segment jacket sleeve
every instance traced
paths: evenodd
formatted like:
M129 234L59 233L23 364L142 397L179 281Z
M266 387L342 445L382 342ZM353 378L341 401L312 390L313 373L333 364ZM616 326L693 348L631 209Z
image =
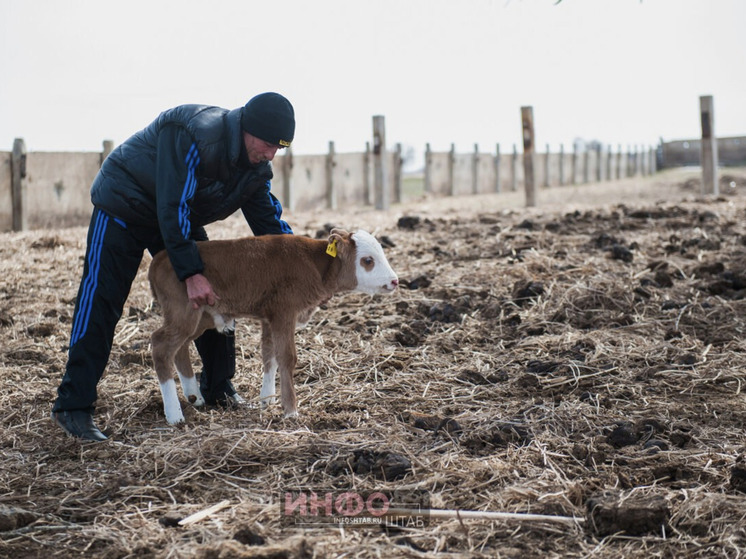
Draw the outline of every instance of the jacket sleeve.
M292 229L286 221L282 220L282 207L280 202L270 191L270 182L268 179L264 186L257 189L255 193L249 201L241 207L242 212L254 235L259 236L269 234L293 234Z
M200 160L196 144L189 134L180 125L168 124L158 134L156 168L156 204L159 227L170 260L179 279L183 280L204 270L204 266L198 251L196 243L192 238L190 218L190 204L194 196L197 183L196 173Z

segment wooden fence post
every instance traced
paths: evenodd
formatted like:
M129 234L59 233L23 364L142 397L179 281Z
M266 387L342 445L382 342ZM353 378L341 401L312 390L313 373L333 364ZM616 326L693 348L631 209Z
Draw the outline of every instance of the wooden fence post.
M629 144L627 144L627 152L624 158L624 177L628 177L632 176L632 148L629 147Z
M385 118L381 115L377 115L373 117L374 141L373 145L374 165L374 188L375 208L378 210L385 210L389 209L389 191L387 183L386 166Z
M622 158L623 160L622 154L623 156L622 148L621 144L618 144L617 158L616 163L616 178L621 180L622 176Z
M450 149L448 161L448 166L449 188L448 192L449 196L453 196L455 192L455 168L455 144L452 143Z
M584 148L583 161L584 159L583 168L583 183L587 185L590 181L590 159L589 155L590 151L586 145Z
M565 165L564 161L565 157L564 150L564 144L560 144L559 159L559 185L561 186L565 185Z
M602 156L603 154L602 150L602 146L599 141L596 147L596 166L597 164L596 173L596 182L601 182L603 175L603 161Z
M23 231L28 228L27 215L26 192L26 152L25 142L21 137L14 140L11 162L11 188L12 210L12 225L13 231Z
M329 150L326 159L326 187L327 209L337 210L337 197L336 186L333 179L333 170L336 164L335 157L335 150L334 141L329 141Z
M478 179L479 157L479 148L477 142L474 145L474 151L472 159L472 194L478 194Z
M371 155L370 142L366 141L363 166L364 166L363 176L364 194L364 201L365 205L372 205L371 196L371 183L370 179L371 167Z
M521 107L523 139L523 151L524 185L527 208L536 206L536 190L534 178L534 131L533 112L531 106Z
M432 153L430 143L426 143L425 156L424 183L424 192L428 193L432 192Z
M401 203L402 199L402 170L403 166L402 151L402 146L400 142L395 145L394 167L393 171L394 189L394 203Z
M495 192L498 193L501 191L501 178L500 174L501 166L501 161L500 144L498 143L496 144L495 167Z
M578 149L579 147L576 141L573 144L573 151L571 165L571 178L570 183L574 186L577 182L577 171L579 155L578 154Z
M613 154L612 147L609 143L607 146L606 163L606 180L609 181L613 179L612 164Z
M545 164L544 187L547 188L550 186L550 145L546 143Z
M518 154L516 144L513 144L512 163L512 176L511 191L517 191L518 187Z
M637 176L640 172L639 160L638 155L637 149L638 149L637 145L633 145L633 159L634 167L633 176Z
M294 208L293 201L292 183L291 179L292 171L294 165L293 160L293 153L291 147L287 147L282 157L281 164L283 176L282 190L283 202L289 210Z
M718 173L717 169L718 165L717 140L714 131L714 102L712 96L700 96L700 103L701 127L702 132L701 149L702 183L702 194L719 194Z
M100 164L103 164L103 162L113 150L114 146L114 142L111 140L103 140L102 147L102 151L100 159Z

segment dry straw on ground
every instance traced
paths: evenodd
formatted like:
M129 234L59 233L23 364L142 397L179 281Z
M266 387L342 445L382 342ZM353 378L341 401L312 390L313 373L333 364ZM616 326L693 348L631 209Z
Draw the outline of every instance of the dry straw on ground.
M300 363L296 374L301 418L283 421L279 408L197 411L186 405L187 424L174 428L166 425L149 354L149 336L158 323L142 267L120 323L107 375L100 384L96 421L112 438L102 444L83 444L65 437L49 420L50 407L61 376L84 247L84 228L2 235L0 286L0 370L5 387L0 393L0 557L182 558L301 557L729 557L746 557L746 368L744 332L746 325L746 171L726 170L719 198L697 196L696 174L666 173L649 179L542 191L538 210L521 210L519 194L414 201L388 212L358 211L287 214L297 234L315 235L327 225L370 228L389 245L386 252L402 280L402 290L388 299L346 294L331 301L297 337ZM535 514L579 519L574 524L522 518L435 518L422 527L292 527L281 522L278 500L288 487L335 491L425 491L435 509ZM245 321L238 326L238 388L250 400L258 398L260 379L258 327ZM246 234L240 220L232 219L209 230L214 238ZM200 520L180 525L178 521L218 504Z

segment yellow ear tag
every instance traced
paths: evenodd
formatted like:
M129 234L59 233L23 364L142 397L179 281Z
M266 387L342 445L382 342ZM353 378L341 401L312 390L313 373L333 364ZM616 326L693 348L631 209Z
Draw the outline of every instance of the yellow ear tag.
M332 257L336 257L337 255L337 239L333 239L328 245L326 249L326 253Z

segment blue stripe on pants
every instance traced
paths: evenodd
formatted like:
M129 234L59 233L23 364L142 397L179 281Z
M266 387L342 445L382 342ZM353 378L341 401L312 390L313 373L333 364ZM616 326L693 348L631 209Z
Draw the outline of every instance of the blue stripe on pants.
M75 317L71 337L70 346L72 347L85 333L87 329L92 307L92 303L98 283L98 277L100 266L101 253L103 246L103 238L110 218L103 212L97 211L96 220L92 237L92 245L89 251L87 266L87 274L83 283L83 287L79 303L78 312Z

